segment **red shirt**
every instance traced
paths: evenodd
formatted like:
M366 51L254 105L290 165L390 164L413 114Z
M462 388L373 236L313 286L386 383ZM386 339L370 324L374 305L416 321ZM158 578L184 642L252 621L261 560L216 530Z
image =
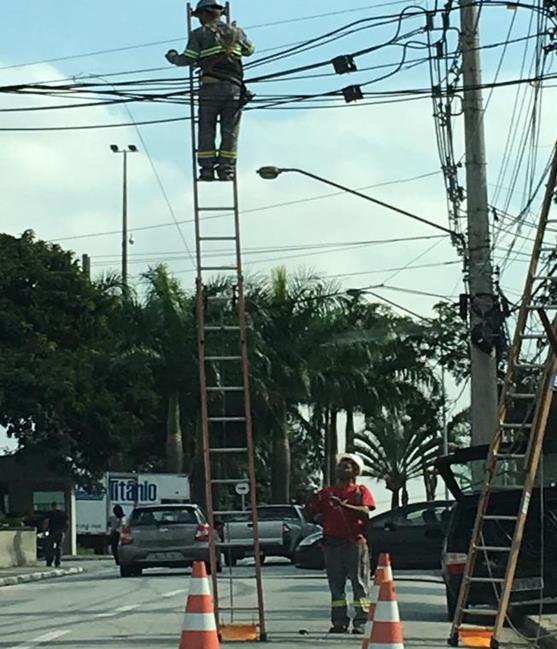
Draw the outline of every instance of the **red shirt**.
M350 484L346 486L334 486L325 488L313 495L308 504L310 511L314 514L323 514L324 537L332 538L349 541L364 542L367 523L367 519L359 513L343 507L331 502L330 497L335 496L351 505L368 507L372 511L376 506L374 496L368 488L363 485Z

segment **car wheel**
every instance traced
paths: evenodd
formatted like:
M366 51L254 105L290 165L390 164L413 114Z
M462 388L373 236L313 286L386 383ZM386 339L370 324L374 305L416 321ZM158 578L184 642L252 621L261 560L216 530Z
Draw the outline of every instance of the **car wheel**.
M457 597L449 588L447 585L446 587L447 614L448 621L452 622L456 613Z

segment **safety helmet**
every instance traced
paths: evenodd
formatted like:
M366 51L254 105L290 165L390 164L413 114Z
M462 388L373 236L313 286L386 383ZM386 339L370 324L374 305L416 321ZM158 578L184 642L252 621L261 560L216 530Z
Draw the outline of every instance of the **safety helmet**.
M347 460L353 463L358 469L358 474L362 475L364 468L364 462L360 456L353 453L342 453L338 454L336 458L337 464L344 460Z
M214 0L199 0L198 4L193 12L193 15L196 16L201 12L206 10L210 11L214 9L225 11L225 6L221 3Z

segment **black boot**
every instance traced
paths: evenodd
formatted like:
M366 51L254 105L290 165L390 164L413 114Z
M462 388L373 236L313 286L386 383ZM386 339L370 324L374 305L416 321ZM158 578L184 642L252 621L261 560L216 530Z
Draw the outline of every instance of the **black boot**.
M214 169L212 168L204 167L200 169L199 180L199 181L206 182L211 182L215 180Z
M235 169L232 167L219 167L217 170L218 177L220 181L228 182L235 180Z

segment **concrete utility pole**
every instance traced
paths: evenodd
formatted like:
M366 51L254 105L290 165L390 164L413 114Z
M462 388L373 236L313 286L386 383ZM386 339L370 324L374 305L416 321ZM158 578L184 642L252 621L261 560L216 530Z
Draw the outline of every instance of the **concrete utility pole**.
M122 253L121 257L122 269L121 273L123 286L126 290L128 286L128 203L127 180L127 157L128 153L134 153L138 151L136 145L128 145L126 149L121 149L116 145L110 145L112 152L122 154L123 156L123 195L122 218Z
M87 254L83 254L82 257L82 271L87 278L90 279L91 277L91 260L89 255Z
M468 220L470 303L471 352L471 400L472 444L490 443L496 431L498 405L496 360L494 345L497 328L498 308L493 285L487 184L484 121L484 112L481 87L482 79L480 63L479 15L476 0L460 0L461 24L461 41L463 56L464 111L465 123L466 174Z

